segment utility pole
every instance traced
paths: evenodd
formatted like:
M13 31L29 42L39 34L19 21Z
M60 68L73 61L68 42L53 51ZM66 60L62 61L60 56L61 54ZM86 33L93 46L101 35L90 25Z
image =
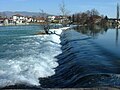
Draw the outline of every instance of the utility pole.
M119 4L117 2L117 23L118 25L119 17Z
M120 10L119 5L117 2L117 22L116 35L116 44L118 47L118 43L119 33L118 29L119 21L119 8Z

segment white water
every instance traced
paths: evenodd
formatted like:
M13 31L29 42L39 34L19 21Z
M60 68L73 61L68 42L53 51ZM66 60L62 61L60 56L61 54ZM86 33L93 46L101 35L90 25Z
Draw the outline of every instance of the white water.
M57 59L54 57L62 53L61 49L60 40L60 36L52 34L53 35L47 35L29 36L23 36L8 42L12 42L9 44L3 44L2 47L5 48L3 55L7 55L5 57L1 58L0 59L0 87L3 87L11 85L20 84L37 85L35 86L40 85L39 82L38 78L41 77L47 77L55 74L55 68L58 66ZM59 31L58 29L59 35L61 31L62 33L62 31L60 28Z

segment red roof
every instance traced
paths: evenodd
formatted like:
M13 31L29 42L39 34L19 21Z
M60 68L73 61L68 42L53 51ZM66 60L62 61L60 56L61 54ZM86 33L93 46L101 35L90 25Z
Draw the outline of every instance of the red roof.
M59 16L55 16L55 18L61 18Z
M41 17L37 17L36 20L45 20L45 18Z
M4 20L4 18L0 18L0 20Z
M16 14L12 16L24 17L25 16L18 14Z
M9 18L0 18L0 20L4 20Z
M8 18L0 18L0 20L5 20L6 19L11 20Z

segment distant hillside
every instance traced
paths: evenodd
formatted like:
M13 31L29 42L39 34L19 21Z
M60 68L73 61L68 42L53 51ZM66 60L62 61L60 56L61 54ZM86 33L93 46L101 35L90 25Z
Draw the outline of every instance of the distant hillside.
M8 11L3 11L5 12L0 12L0 15L3 16L11 17L11 16L16 14L20 14L24 16L43 16L43 14L42 13L34 12L21 11L14 11L16 12ZM48 14L44 14L44 16L50 15Z

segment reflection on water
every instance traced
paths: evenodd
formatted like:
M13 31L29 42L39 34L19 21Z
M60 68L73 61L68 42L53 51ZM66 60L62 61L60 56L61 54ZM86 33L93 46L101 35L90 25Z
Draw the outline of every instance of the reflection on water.
M100 35L98 34L103 34L107 32L108 28L109 27L103 27L105 28L95 25L97 26L91 26L87 27L89 26L83 26L85 27L81 26L75 27L75 31L76 30L81 33L84 34L91 36L94 38L96 38L96 37Z
M118 27L116 30L116 46L118 46L119 34Z
M118 27L104 27L96 26L86 27L88 26L84 27L81 26L77 27L74 29L81 33L92 37L94 41L102 47L103 47L108 50L108 51L113 53L118 56L120 56L119 51L120 53L120 38L119 34L120 32L120 28Z

